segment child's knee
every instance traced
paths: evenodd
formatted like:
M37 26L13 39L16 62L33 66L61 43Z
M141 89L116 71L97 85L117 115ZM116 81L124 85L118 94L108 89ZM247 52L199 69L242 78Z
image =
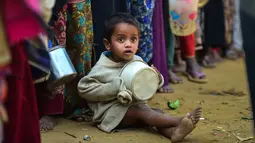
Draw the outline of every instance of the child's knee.
M139 105L134 105L129 108L126 114L128 114L130 116L137 117L135 118L140 118L147 114L149 114L147 113L151 111L151 110L147 105L143 104L137 104Z

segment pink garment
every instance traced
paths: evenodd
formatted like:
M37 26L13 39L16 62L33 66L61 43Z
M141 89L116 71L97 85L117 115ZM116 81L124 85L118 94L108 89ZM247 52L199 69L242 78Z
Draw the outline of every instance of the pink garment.
M36 91L38 99L38 106L39 114L40 116L51 115L63 114L64 106L64 85L57 87L52 90L52 92L47 92L47 87L46 83L36 84ZM66 44L66 33L67 13L67 4L65 4L58 13L58 18L56 22L54 22L54 24L52 28L55 34L59 45L65 46ZM54 45L57 43L53 44Z
M31 70L27 59L27 55L25 51L25 46L24 42L22 42L11 47L12 61L10 67L12 71L11 75L7 77L8 87L8 94L5 106L7 110L9 118L9 122L6 124L4 124L4 143L41 143L39 122L35 91L33 81L32 82Z
M24 0L26 5L28 6L26 7L28 7L38 14L40 14L40 11L39 0Z
M23 40L28 38L37 36L39 32L40 33L44 32L44 30L38 19L40 17L36 17L36 13L40 12L39 11L39 4L38 0L26 0L26 2L29 2L29 6L27 5L28 3L24 3L24 1L20 0L1 0L2 7L4 16L3 17L4 23L8 38L9 43L12 45L18 43ZM30 7L34 9L27 8Z

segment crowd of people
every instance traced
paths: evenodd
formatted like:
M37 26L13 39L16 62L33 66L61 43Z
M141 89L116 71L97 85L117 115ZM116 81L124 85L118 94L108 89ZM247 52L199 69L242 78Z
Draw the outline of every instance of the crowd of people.
M141 125L155 127L163 135L176 142L181 140L192 131L199 120L202 111L200 107L184 116L178 117L167 116L157 109L150 108L145 102L137 103L130 98L131 94L122 84L121 79L117 78L120 68L127 62L135 59L144 61L158 70L158 74L162 76L164 81L158 90L159 93L170 93L174 92L170 84L179 84L183 83L182 77L176 75L180 73L188 78L190 82L205 84L209 82L201 67L208 68L214 68L225 59L235 60L244 56L242 46L239 7L240 0L102 0L45 0L33 1L1 0L0 5L0 39L1 43L0 50L0 106L1 120L4 124L2 140L9 143L24 142L40 143L40 131L52 130L56 124L56 118L60 115L76 121L97 122L100 129L106 132L110 132L117 128ZM46 81L51 71L48 49L57 46L64 46L78 74L72 81L49 90ZM126 52L125 48L130 48ZM110 89L114 87L118 89Z

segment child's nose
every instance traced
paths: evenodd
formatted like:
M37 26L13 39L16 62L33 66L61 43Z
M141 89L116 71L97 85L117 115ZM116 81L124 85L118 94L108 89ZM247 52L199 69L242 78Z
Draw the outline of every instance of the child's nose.
M130 48L131 46L131 42L130 41L126 41L125 44L125 48Z

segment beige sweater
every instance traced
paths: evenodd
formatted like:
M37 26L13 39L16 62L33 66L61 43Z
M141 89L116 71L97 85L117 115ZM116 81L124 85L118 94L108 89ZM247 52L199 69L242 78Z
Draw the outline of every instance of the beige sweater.
M88 101L88 105L93 112L94 112L93 121L99 123L98 128L106 132L111 132L121 121L125 115L128 109L131 105L138 104L146 104L146 102L140 102L132 100L132 93L126 89L124 82L119 76L121 70L126 63L120 62L122 63L117 63L111 60L106 56L105 57L106 52L103 52L99 60L88 75L84 77L79 81L78 86L79 95ZM133 60L143 60L138 56L134 56Z

